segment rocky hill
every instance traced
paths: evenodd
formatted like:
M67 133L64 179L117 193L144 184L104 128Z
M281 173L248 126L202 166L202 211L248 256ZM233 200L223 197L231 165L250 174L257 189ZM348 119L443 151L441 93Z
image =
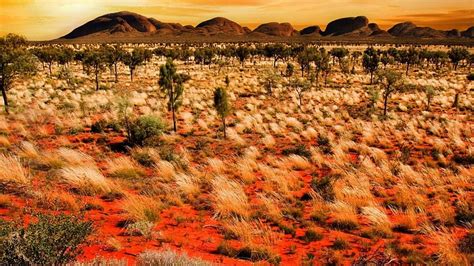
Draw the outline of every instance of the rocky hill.
M101 16L84 24L60 39L77 39L86 40L96 38L106 40L110 38L118 39L123 38L128 40L142 37L153 38L163 36L183 36L187 38L198 39L204 36L221 36L241 38L252 37L289 38L299 36L329 38L338 36L354 38L474 38L474 27L462 31L454 29L447 31L438 30L427 27L419 27L409 21L397 24L387 31L383 30L376 23L369 23L369 18L362 16L341 18L330 22L324 31L318 26L311 26L298 31L289 23L281 23L275 22L265 23L252 30L226 18L218 17L200 23L195 27L190 25L184 26L178 23L166 23L153 18L149 18L132 12L122 11Z
M265 35L284 37L289 37L294 36L300 34L295 30L291 24L287 23L282 23L272 22L270 23L266 23L259 26L253 31L257 33L267 34Z

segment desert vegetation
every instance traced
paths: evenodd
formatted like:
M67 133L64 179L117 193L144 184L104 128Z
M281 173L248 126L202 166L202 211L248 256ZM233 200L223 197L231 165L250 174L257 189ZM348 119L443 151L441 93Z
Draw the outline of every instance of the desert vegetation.
M473 51L470 47L380 45L268 43L160 44L31 44L19 36L11 34L0 38L0 66L3 111L0 118L0 264L80 264L197 265L262 263L275 265L350 264L361 265L412 264L471 265L474 261L473 223L474 139Z

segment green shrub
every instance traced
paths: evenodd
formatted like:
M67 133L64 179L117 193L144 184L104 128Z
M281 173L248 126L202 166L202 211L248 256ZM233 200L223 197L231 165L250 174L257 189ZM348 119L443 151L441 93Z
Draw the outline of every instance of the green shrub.
M0 265L56 265L65 264L74 260L81 252L80 247L91 233L93 228L91 222L85 222L74 216L60 215L39 215L37 221L24 228L20 226L7 223L4 227L5 222L2 222L0 232Z
M149 115L151 116L143 116L131 122L129 126L128 139L131 145L144 145L147 140L153 137L160 136L165 128L165 125L159 117Z

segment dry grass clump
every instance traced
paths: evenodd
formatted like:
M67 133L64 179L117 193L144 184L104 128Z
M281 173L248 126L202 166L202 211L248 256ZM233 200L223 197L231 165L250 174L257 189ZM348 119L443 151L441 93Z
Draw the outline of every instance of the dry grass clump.
M39 158L40 156L39 152L38 151L34 145L30 142L26 141L22 141L20 144L19 153L18 153L21 157L34 160Z
M88 166L72 166L61 169L58 174L69 184L73 186L81 192L88 194L107 193L112 192L113 188L112 184L101 174L97 168Z
M58 156L63 159L66 164L74 166L87 165L93 166L95 163L94 159L90 156L82 152L74 150L67 148L59 148L57 152Z
M179 173L174 176L174 178L177 186L181 193L187 196L188 197L192 197L200 192L200 184L199 180L195 175L182 173Z
M294 154L292 154L287 157L288 158L283 159L282 163L286 169L290 169L292 168L296 170L305 170L310 169L312 165L311 164L305 157Z
M4 136L0 136L0 147L10 147L11 144L8 138Z
M79 204L74 196L66 192L60 192L53 191L51 192L40 192L36 200L36 205L40 208L56 211L78 211L80 208Z
M147 222L154 223L159 220L159 215L163 207L162 203L158 200L150 197L138 195L129 195L124 201L122 207L127 213L129 219L134 222Z
M163 266L211 266L212 264L202 260L195 258L191 258L184 254L180 254L170 250L163 251L146 251L138 255L137 260L137 266L146 266L150 265Z
M269 195L259 194L258 197L262 204L266 212L266 215L274 221L278 221L282 219L283 215L278 203L282 201L282 200L281 196L277 193L272 193Z
M127 179L136 179L144 176L145 174L144 170L133 160L127 157L119 157L111 160L107 160L108 169L112 177Z
M279 240L279 236L272 230L270 226L264 223L260 220L254 221L249 221L241 219L235 219L235 218L224 224L225 229L229 231L235 237L241 241L245 246L252 247L257 247L261 245L269 247L273 245Z
M155 169L160 178L161 179L165 181L170 181L175 176L176 172L175 166L170 162L169 161L161 160L157 162Z
M371 222L373 228L372 229L375 234L383 236L389 236L391 233L391 223L388 217L382 209L374 206L368 206L366 207L362 207L361 211L364 216Z
M400 232L412 233L413 231L417 230L418 226L418 222L419 217L418 216L414 209L409 209L404 212L401 212L397 210L392 209L392 213L396 214L397 220L394 225L393 229Z
M263 164L259 164L259 169L263 176L265 181L268 182L269 188L266 190L271 191L277 191L288 197L291 197L291 192L299 187L300 181L297 176L293 172L283 169L276 168Z
M24 185L28 184L30 181L29 173L22 165L20 161L17 157L3 154L0 154L0 182L5 183L14 183Z
M469 265L470 263L468 259L464 254L460 252L458 243L460 242L454 237L454 233L451 232L444 227L438 228L429 225L425 226L423 231L432 238L437 245L437 249L436 253L437 259L436 261L441 265Z
M255 181L256 178L255 171L258 167L258 165L254 158L248 157L249 156L245 156L237 160L235 167L236 171L236 173L238 176L244 183L249 184Z
M336 201L329 206L332 211L331 215L332 217L331 225L333 228L345 231L348 231L356 229L359 227L358 219L356 209L348 203L340 201Z
M247 196L244 191L242 185L223 176L216 176L211 182L213 189L213 196L215 203L214 208L216 217L225 218L237 217L246 218L250 216L250 205Z

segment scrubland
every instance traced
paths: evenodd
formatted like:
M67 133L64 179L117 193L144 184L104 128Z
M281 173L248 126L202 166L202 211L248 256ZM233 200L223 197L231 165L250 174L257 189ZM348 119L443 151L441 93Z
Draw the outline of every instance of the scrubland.
M159 89L159 67L165 63L165 57L154 56L146 65L137 67L132 83L127 66L118 64L119 81L114 83L114 75L107 70L100 73L101 88L96 91L94 77L86 74L79 63L71 62L67 68L70 74L67 80L60 76L63 66L52 65L52 75L41 67L34 75L16 80L9 94L11 113L0 115L0 219L28 225L40 214L71 215L91 224L91 231L81 244L76 263L82 265L94 263L160 265L265 264L299 265L342 264L357 265L395 263L466 265L473 264L473 244L474 116L472 84L466 79L470 66L463 66L455 70L448 64L439 67L413 66L407 76L403 65L394 64L389 67L403 73L400 78L407 88L393 93L388 103L388 114L383 116L383 98L374 98L373 90L381 90L379 83L370 84L370 76L358 62L351 73L344 73L336 63L325 81L312 82L301 96L289 84L292 78L285 75L286 64L263 58L251 58L242 65L234 59L223 66L215 64L208 66L175 60L178 71L191 77L184 85L182 101L177 117L178 131L174 132L165 94ZM159 130L140 145L130 143L124 123L133 123L144 117L159 119ZM222 134L221 118L214 107L213 94L216 87L226 87L230 108L227 118L226 139ZM281 76L270 93L265 87L269 71ZM425 89L428 85L435 90L428 109ZM452 106L456 92L464 88L457 107ZM293 62L297 67L293 76L299 76L298 63Z

